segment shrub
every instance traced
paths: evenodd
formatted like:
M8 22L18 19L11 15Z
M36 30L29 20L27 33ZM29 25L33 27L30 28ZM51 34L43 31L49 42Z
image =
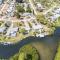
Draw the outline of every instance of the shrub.
M25 12L24 8L22 6L18 5L17 4L16 9L18 13L22 13Z
M40 60L39 57L39 55L36 49L30 45L26 45L22 47L19 51L20 52L10 58L9 60Z

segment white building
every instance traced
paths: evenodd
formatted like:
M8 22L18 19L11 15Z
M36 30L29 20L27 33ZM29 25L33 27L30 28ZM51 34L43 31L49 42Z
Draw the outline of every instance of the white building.
M32 26L34 30L38 29L42 29L42 25L35 25L33 24Z
M46 35L42 34L37 34L36 37L44 37Z
M17 33L18 29L18 27L14 27L16 28L11 28L10 32L7 34L5 35L8 36L15 37Z

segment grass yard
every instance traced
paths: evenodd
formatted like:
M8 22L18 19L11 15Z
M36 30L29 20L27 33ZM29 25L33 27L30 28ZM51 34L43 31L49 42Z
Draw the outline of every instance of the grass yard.
M8 60L40 60L40 58L37 50L32 46L28 44L28 45L23 46L19 51L20 52L15 55L9 58L11 59Z
M57 52L55 58L55 60L60 60L60 42L57 50Z

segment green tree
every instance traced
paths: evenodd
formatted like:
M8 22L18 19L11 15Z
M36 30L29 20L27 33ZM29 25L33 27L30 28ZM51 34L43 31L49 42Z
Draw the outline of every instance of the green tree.
M19 51L19 53L18 53L13 56L8 59L10 60L40 60L39 57L39 55L36 49L30 45L26 45L22 47L21 47Z
M54 60L60 60L60 42L59 42L56 55Z
M24 33L26 31L24 28L22 29L19 30L20 33Z
M29 21L28 23L30 27L31 29L32 27L32 25Z
M25 12L24 8L22 6L18 5L17 4L16 9L18 13L22 13Z
M31 13L32 12L30 7L27 7L26 13L27 12Z
M39 55L36 49L30 45L26 45L22 47L19 52L22 53L24 53L24 57L25 55L24 60L39 60Z
M55 22L55 26L58 27L60 27L60 16Z
M20 18L20 14L17 12L15 12L15 16L18 18Z
M23 54L25 53L20 53L18 59L19 60L24 60L25 55Z
M15 54L15 55L9 58L9 60L18 60L19 54Z
M40 14L35 17L37 17L37 21L45 25L46 25L48 21L43 14Z

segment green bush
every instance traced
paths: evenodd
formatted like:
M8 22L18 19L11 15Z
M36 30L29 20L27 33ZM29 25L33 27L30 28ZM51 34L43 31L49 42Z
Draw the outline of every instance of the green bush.
M17 12L15 12L15 16L18 18L20 18L20 14Z
M26 11L27 12L31 13L32 12L30 7L28 7Z
M45 16L41 14L42 15L37 15L36 17L38 22L39 22L45 25L49 22L48 21L45 17Z
M20 49L19 53L24 53L24 60L39 60L39 56L37 50L33 47L30 45L26 45L24 46Z
M24 29L20 29L19 32L19 33L23 33L27 31L23 28Z
M10 60L18 60L19 53L18 55L18 53L13 56L8 59Z
M25 12L25 11L23 7L19 5L16 5L16 9L18 13L21 13Z
M39 55L36 49L30 45L26 45L22 47L19 51L19 53L11 57L9 60L40 60L39 57Z
M56 55L54 60L60 60L60 44L59 42L59 46L58 46Z

